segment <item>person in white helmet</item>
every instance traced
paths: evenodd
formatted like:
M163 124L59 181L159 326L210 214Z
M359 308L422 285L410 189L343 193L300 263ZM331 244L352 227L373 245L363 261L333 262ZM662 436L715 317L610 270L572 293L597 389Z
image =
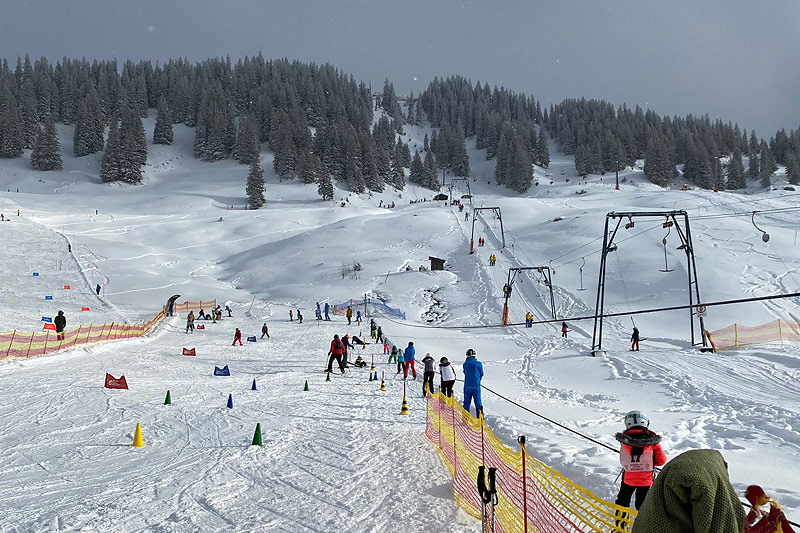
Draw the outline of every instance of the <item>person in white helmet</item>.
M649 429L649 419L639 411L631 411L626 414L624 419L626 430L615 435L616 440L620 443L620 462L623 468L621 487L615 503L622 506L629 507L634 493L636 510L640 509L653 482L653 471L655 467L664 465L667 459L660 444L661 437Z

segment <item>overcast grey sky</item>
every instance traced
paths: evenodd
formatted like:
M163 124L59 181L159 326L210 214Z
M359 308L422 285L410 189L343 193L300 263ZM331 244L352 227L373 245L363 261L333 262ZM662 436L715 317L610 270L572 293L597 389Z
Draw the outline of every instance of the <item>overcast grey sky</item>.
M24 53L56 59L63 57L155 59L183 56L193 61L215 56L241 57L262 52L266 58L286 58L329 63L379 87L388 76L400 94L422 91L432 77L456 74L534 95L546 105L570 97L598 98L651 108L662 114L706 113L756 130L760 136L769 137L778 129L800 127L800 2L793 0L486 0L482 1L418 0L316 0L67 0L1 0L0 5L0 56L13 60Z

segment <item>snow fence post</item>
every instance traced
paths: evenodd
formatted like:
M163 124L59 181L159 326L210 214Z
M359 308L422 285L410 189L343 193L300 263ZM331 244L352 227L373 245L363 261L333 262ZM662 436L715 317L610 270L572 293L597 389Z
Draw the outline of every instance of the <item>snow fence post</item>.
M478 409L478 416L480 424L481 434L481 464L485 466L485 459L484 436L484 423L482 411Z
M528 525L527 516L527 499L526 476L526 458L525 443L526 439L524 435L519 435L518 440L520 447L522 462L522 484L523 506L523 529L524 533L528 532L527 523Z
M441 390L439 396L437 399L438 403L437 420L437 431L438 447L441 452L441 419L442 399Z
M781 324L781 320L779 317L778 322L778 329L779 337L781 344L782 346L783 344L782 331Z
M10 353L11 346L12 346L16 331L15 329L12 333L12 336L10 341L9 344L5 358L8 358Z
M107 342L110 338L112 332L114 328L114 322L112 322L109 329L109 334L108 332L106 340Z
M455 402L452 402L451 406L453 414L453 452L454 458L453 465L454 485L457 478L457 471L458 463L457 459L456 442L456 429L455 406Z
M738 326L735 322L734 324L734 345L737 349L738 347Z
M78 345L81 343L79 342L80 336L80 332L82 328L82 323L79 327L78 331L76 334L75 340L73 344L73 346Z
M31 333L31 338L30 340L28 349L26 354L26 358L30 357L30 351L35 335L35 333Z
M47 354L47 345L49 338L49 330L46 331L46 334L45 343L43 356Z

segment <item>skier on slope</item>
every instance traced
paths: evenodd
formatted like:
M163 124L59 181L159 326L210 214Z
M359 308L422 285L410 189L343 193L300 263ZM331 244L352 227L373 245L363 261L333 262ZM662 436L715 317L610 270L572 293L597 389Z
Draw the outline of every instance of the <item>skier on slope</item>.
M355 350L354 345L350 341L349 334L345 334L342 339L343 347L342 358L343 364L346 368L348 365L348 349Z
M315 310L315 316L316 320L321 321L322 319L322 315L319 303L317 303L317 306Z
M242 342L241 337L242 339L242 334L239 328L236 328L232 346L236 345L236 344L238 340L239 345L242 346Z
M382 328L379 324L379 326L377 326L376 334L376 338L378 342L383 342L383 335Z
M299 323L302 324L303 318L303 317L299 308L297 310L297 315Z
M64 340L65 334L64 332L66 327L66 318L62 310L58 310L58 314L54 320L54 323L56 328L57 340Z
M633 330L631 337L631 346L630 351L639 351L639 347L640 335L638 328L634 325Z
M359 309L356 313L356 318L355 318L358 325L360 326L361 324L362 319L361 312Z
M447 357L441 357L439 366L441 375L440 392L446 396L452 398L453 394L453 388L456 378L455 371Z
M262 334L261 338L262 340L265 336L269 339L270 338L269 336L267 323L265 322L262 326L261 330Z
M329 303L326 302L324 308L324 316L326 321L330 321L331 320L329 314L330 307Z
M463 407L469 413L471 401L474 401L476 410L476 418L482 414L481 391L481 381L484 374L482 363L477 360L475 351L469 348L466 352L466 358L463 364L464 380L464 400Z
M615 439L621 443L620 450L620 462L623 467L621 486L615 504L630 508L632 498L635 492L635 502L636 510L640 509L653 482L653 468L666 464L666 457L660 445L661 437L648 429L650 420L639 411L631 411L626 414L624 419L626 430L615 435Z
M291 309L290 308L289 313L290 321L293 321L293 310Z
M346 316L348 323L348 325L351 325L353 315L352 308L348 306L347 310L346 311Z
M390 353L388 359L388 364L390 364L394 361L396 364L398 360L398 351L396 346L392 345ZM400 367L398 363L398 372L399 374Z
M370 332L371 338L376 339L377 337L377 326L374 319L370 319Z
M338 362L341 373L345 374L345 367L341 357L344 349L344 345L340 339L338 334L335 334L330 346L328 354L329 358L327 372L332 372L332 367L334 359Z
M398 376L404 367L405 360L404 357L404 350L402 349L397 349L397 373L396 373Z
M567 338L568 327L566 323L567 322L562 321L561 329L561 333L563 338Z
M228 315L226 316L231 317L232 317L232 311L228 304L227 306L226 304L225 309L226 311Z
M426 353L425 357L421 360L424 365L423 382L423 397L425 395L426 389L430 394L434 394L435 390L433 380L435 373L435 361L430 353Z
M187 316L186 330L186 334L194 331L194 323L195 317L192 311L191 310Z
M409 367L415 381L417 377L414 364L415 362L415 350L413 342L410 341L407 346L403 353L403 366L404 378L405 380L408 376Z

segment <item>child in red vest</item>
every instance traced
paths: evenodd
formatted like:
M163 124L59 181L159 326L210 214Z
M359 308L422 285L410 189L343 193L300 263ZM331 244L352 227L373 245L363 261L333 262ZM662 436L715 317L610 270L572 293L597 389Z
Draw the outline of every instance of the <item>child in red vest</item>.
M237 341L241 347L242 343L241 337L243 337L239 328L236 328L234 338L232 345L236 345Z
M653 482L653 471L655 467L664 465L667 459L660 444L661 437L648 429L649 419L638 411L631 411L626 414L625 419L626 430L615 435L616 440L621 443L620 452L620 462L623 466L622 483L615 503L622 506L630 507L632 496L636 493L635 502L636 510L640 509Z

